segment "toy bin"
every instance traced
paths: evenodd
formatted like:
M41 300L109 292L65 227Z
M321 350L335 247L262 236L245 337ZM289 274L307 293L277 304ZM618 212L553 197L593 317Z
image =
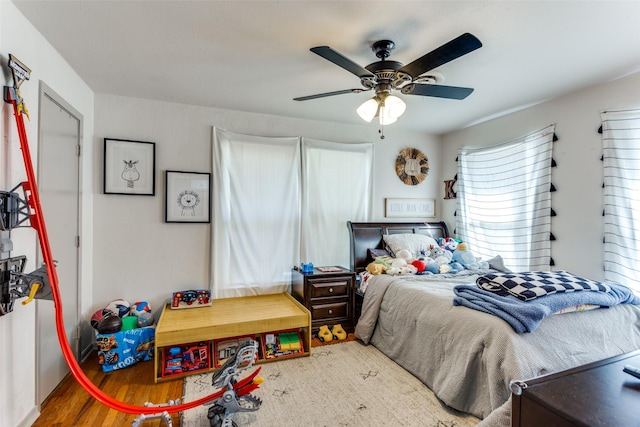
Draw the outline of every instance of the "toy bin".
M163 348L161 366L162 370L161 375L164 378L170 377L174 375L186 373L192 373L196 371L206 371L211 369L212 365L210 350L210 344L207 342L183 344Z
M152 360L154 355L155 335L155 326L140 328L108 334L96 334L96 340L98 348L98 356L103 372L108 372L128 367L142 361Z
M305 350L303 344L300 334L298 330L285 330L268 333L263 333L261 338L262 353L265 359L273 359L284 358L303 354Z

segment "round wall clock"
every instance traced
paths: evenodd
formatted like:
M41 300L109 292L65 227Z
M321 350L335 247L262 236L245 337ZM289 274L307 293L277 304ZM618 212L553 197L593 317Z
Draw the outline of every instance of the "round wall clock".
M406 148L401 150L398 156L397 156L395 165L397 175L401 181L407 185L416 185L425 180L429 170L428 157L419 150L415 148Z

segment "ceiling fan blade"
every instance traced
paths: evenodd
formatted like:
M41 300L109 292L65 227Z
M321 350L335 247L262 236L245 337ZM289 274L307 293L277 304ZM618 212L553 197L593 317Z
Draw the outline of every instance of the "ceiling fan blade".
M355 75L361 78L364 77L372 77L373 75L370 71L347 58L338 52L327 46L321 46L317 47L314 47L309 50L346 70Z
M471 94L475 90L472 88L458 87L441 85L425 84L411 84L402 88L402 93L405 94L427 96L460 100L464 99Z
M414 78L426 72L436 68L459 57L471 52L481 47L482 44L476 37L469 33L465 33L460 36L404 66L398 71L406 72Z
M347 90L342 90L318 94L295 98L292 100L297 101L304 101L314 99L331 96L349 93L360 93L371 89L345 89Z

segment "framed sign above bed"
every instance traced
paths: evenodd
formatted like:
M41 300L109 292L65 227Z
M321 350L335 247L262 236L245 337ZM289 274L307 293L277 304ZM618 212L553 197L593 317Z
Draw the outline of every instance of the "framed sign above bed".
M435 199L411 198L387 198L385 201L385 218L414 218L435 217Z

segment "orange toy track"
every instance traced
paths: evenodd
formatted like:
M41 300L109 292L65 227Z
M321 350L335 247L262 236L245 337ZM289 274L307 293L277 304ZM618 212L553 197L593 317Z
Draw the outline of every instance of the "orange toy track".
M36 183L24 122L23 112L26 111L18 94L17 88L5 88L5 101L13 105L24 162L27 175L27 182L22 183L27 201L32 211L30 218L31 225L37 232L51 288L55 310L55 318L58 338L63 355L74 377L83 388L94 398L103 404L120 412L132 414L155 414L165 411L171 413L179 412L197 407L222 396L225 389L191 402L175 405L157 407L132 405L116 400L99 389L84 373L75 358L69 345L64 326L61 296L58 287L58 279L52 256ZM238 395L243 395L258 387L256 383L246 387L256 376L261 368L257 368L252 374L235 384L233 388L238 391Z

